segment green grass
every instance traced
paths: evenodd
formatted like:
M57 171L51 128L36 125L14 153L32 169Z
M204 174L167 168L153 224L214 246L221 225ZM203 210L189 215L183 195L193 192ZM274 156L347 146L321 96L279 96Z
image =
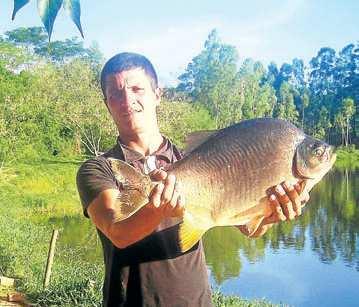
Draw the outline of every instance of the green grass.
M237 296L232 295L226 296L228 295L223 295L220 291L216 290L217 291L213 291L212 298L212 299L214 306L219 307L266 307L283 306L287 306L289 305L279 304L273 304L264 299L259 299L249 300L241 298Z
M89 223L84 222L75 184L75 176L79 165L76 161L69 163L65 161L43 161L34 163L25 162L14 164L0 168L0 275L16 278L16 289L26 294L28 299L37 306L100 306L102 292L103 266L100 247L94 227ZM213 300L215 306L275 306L264 300L245 300L235 296L225 296L218 291L214 291ZM50 286L44 290L42 286L50 238L53 228L60 229L52 271ZM75 236L77 244L72 243ZM86 236L80 237L84 232Z
M86 254L94 253L93 249L87 249L86 246L77 247L66 245L65 229L61 228L61 222L56 225L50 221L57 220L63 220L67 218L77 220L82 215L76 190L75 179L78 164L52 163L42 163L40 164L18 164L4 168L0 174L0 274L16 278L16 286L18 290L26 293L30 301L40 306L96 306L100 304L103 269L100 257L92 257L92 261L87 261ZM49 243L53 227L60 228L59 239L57 244L50 286L44 291L42 287ZM89 228L89 236L82 239L86 242L88 238L96 238L94 228Z

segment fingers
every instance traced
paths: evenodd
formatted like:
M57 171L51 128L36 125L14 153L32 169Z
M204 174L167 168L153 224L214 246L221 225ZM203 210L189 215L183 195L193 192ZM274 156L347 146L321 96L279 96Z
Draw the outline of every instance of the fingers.
M172 174L168 174L162 170L156 170L151 173L151 179L158 180L162 178L162 182L156 185L152 192L150 196L150 201L154 207L161 209L161 214L168 217L173 216L177 216L181 217L184 213L184 199L180 193L180 184L176 181L176 177Z
M285 182L274 187L271 191L268 198L269 205L271 209L272 214L264 219L262 223L262 226L268 225L276 223L287 220L292 220L302 214L302 208L309 199L309 195L305 188L305 182L299 182L293 185L288 182Z
M294 186L299 195L300 195L301 207L304 207L307 202L309 201L310 197L308 192L305 188L305 181L300 182L302 183L296 183Z
M173 174L169 174L165 180L164 183L164 189L162 193L161 200L163 204L166 204L170 202L172 198L174 191L176 180L175 176Z
M164 188L164 184L162 183L158 183L153 189L150 196L149 201L154 207L159 208L161 205L161 196Z
M309 193L304 189L305 185L304 181L293 185L289 182L285 182L274 187L274 193L271 201L271 197L269 200L273 208L274 216L270 216L270 221L282 221L282 215L277 211L279 210L278 203L284 215L287 220L292 220L302 214L302 208L309 199ZM277 199L277 203L274 201L273 196Z
M292 207L294 211L294 217L301 215L302 211L301 209L302 209L301 201L299 195L297 191L293 185L287 182L284 182L283 185L282 185L292 204Z
M287 219L292 220L295 218L296 214L296 213L293 208L293 205L290 198L288 194L284 189L282 185L277 185L275 188L275 196L277 197L279 204L280 204L284 214Z
M276 223L280 221L285 221L287 218L283 212L282 207L277 198L273 193L269 198L269 203L273 212L272 215L267 218L266 217L265 224L267 224Z
M163 171L165 170L160 169L156 169L152 171L149 175L152 181L162 181L166 179L167 177L167 172Z

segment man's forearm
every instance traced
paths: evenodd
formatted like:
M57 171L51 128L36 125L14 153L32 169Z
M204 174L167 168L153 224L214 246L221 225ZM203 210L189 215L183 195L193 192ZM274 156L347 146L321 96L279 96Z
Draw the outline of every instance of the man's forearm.
M157 227L161 221L163 217L162 213L160 209L148 206L144 206L138 211L130 217L126 219L119 222L115 222L111 224L109 231L108 236L115 246L119 248L125 248L130 245L144 238L152 233Z

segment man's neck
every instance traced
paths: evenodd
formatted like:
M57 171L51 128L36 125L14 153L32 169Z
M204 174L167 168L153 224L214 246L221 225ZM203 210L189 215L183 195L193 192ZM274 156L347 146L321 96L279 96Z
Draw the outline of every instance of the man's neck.
M163 142L163 138L159 131L158 130L150 133L141 133L129 135L120 135L121 142L125 145L134 150L140 153L145 156L150 155L159 149L161 145Z

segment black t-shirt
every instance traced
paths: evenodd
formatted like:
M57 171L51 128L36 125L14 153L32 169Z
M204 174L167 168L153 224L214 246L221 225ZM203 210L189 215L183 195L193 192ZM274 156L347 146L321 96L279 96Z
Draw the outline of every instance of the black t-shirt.
M152 234L124 249L117 248L112 243L101 231L97 229L103 246L105 269L105 277L103 289L103 306L109 306L182 306L212 306L204 255L201 241L186 253L182 253L179 248L177 232L179 220L175 218L165 218ZM111 188L117 188L119 184L114 177L108 158L124 160L142 172L145 171L144 163L148 157L144 157L140 154L123 145L119 141L115 147L103 155L87 161L80 168L77 175L77 184L85 215L87 216L87 207L101 191ZM165 168L181 158L181 154L171 142L164 137L164 142L158 151L153 154L156 168L161 167Z

